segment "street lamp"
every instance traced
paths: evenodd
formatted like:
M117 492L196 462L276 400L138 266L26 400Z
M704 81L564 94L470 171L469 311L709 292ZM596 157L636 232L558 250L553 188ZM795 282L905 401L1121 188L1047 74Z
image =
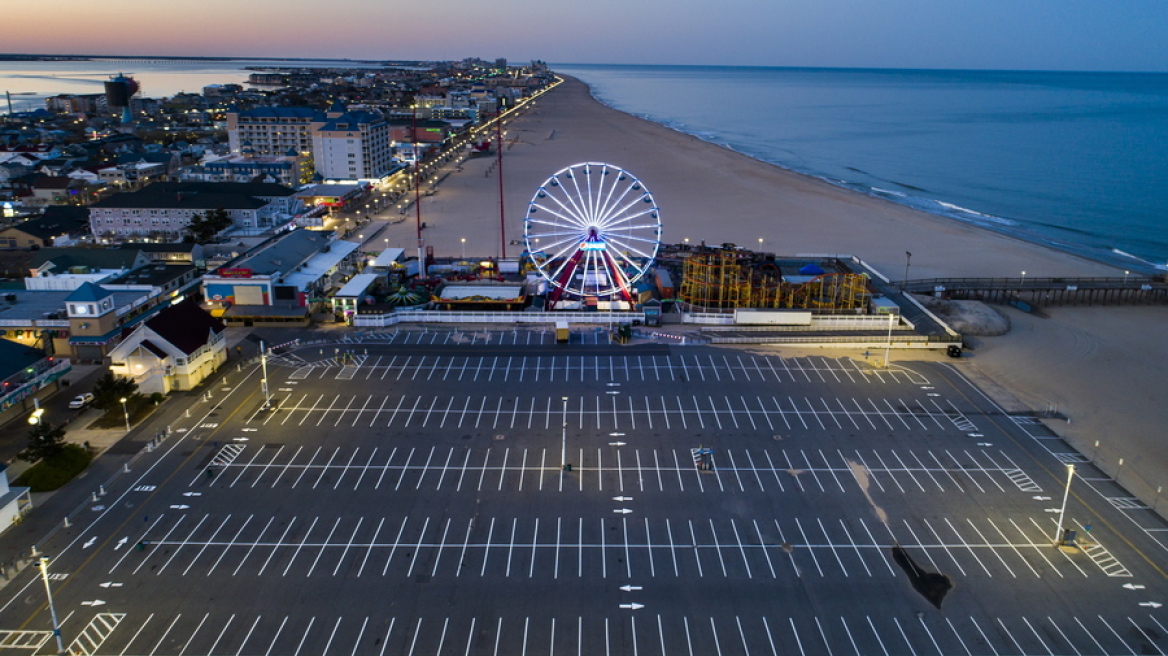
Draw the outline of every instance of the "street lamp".
M911 258L912 253L906 250L906 262L904 278L901 285L901 291L903 292L907 283L909 273L909 269Z
M570 466L568 463L566 453L566 429L567 425L566 414L568 399L565 395L562 399L562 446L561 461L563 470L568 470Z
M466 238L462 238L460 239L461 243L461 247L462 259L466 259L465 252L465 248Z
M764 240L761 236L760 238L758 238L759 248L760 252L762 249Z
M119 399L123 408L123 409L127 432L131 431L130 430L130 423L128 414L127 403L127 398L123 397Z
M57 654L66 654L62 639L60 627L52 595L47 569L49 558L41 556L37 562L45 587L52 620L53 634L56 640L58 649Z
M1021 286L1023 286L1024 288L1026 272L1025 270L1021 271Z
M34 396L33 400L35 408L34 412L29 416L28 423L32 425L36 425L40 423L45 410L39 406L39 400Z
M1075 471L1075 466L1072 464L1067 464L1067 482L1059 514L1057 530L1054 541L1056 547L1063 545L1064 518L1071 485Z
M889 315L889 321L888 338L884 362L884 366L886 369L889 365L890 350L892 343L892 332L894 323L895 315L890 312Z

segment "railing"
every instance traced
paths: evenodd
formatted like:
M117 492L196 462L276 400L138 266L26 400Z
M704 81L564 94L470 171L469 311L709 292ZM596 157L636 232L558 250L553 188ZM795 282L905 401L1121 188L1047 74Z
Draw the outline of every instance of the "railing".
M960 336L928 336L913 334L894 333L891 342L886 337L874 336L783 336L776 335L751 337L721 337L714 335L705 335L712 344L821 344L848 345L853 347L874 348L888 346L892 348L942 348L961 341Z
M1148 290L1165 287L1165 283L1145 276L1134 275L1119 277L1031 277L1024 276L985 278L942 278L911 280L904 284L905 290L913 292L932 292L938 287L949 289L996 289L1031 290L1065 290L1069 288L1106 289L1125 289Z
M353 326L358 327L382 327L404 323L516 324L530 323L537 324L545 324L566 321L570 323L604 324L627 323L644 320L644 313L638 312L556 312L552 313L540 312L447 312L425 311L406 311L387 314L358 314L353 317Z

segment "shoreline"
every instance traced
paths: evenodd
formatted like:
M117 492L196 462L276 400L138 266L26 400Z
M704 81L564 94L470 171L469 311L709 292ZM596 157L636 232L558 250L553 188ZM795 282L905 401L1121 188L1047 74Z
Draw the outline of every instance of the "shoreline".
M867 183L839 178L809 170L802 170L756 155L697 131L687 130L682 123L621 109L598 93L596 87L575 75L557 71L556 75L577 81L587 88L592 99L612 110L661 127L796 175L819 181L840 189L887 202L943 220L974 227L1114 268L1120 271L1127 270L1136 275L1159 277L1168 273L1168 263L1160 264L1126 252L1116 247L1093 246L1045 234L1030 228L1018 220L999 216L960 206L935 198L875 187ZM1040 220L1026 220L1030 223L1041 224ZM1070 230L1055 225L1056 230Z

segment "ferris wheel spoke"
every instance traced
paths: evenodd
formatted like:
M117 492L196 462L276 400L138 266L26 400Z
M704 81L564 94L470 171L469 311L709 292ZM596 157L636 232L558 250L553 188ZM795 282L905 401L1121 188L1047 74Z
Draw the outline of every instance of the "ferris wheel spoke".
M652 202L652 197L648 194L645 195L631 201L615 211L610 213L609 216L618 219L628 216L640 216L657 210L656 206ZM631 212L632 208L636 207L638 202L642 202L644 199L648 199L650 203L650 208L637 212ZM612 219L605 219L608 223L612 223Z
M586 220L571 208L558 201L559 200L554 198L561 207L561 211L552 207L535 204L532 207L537 210L542 210L547 213L562 220L582 227L586 225ZM529 216L532 211L529 210Z
M613 195L622 181L619 175L610 188L609 193L606 197L604 203L598 212L598 216L606 216L612 214L612 208L623 201L628 195L634 191L631 184L627 186L615 198Z

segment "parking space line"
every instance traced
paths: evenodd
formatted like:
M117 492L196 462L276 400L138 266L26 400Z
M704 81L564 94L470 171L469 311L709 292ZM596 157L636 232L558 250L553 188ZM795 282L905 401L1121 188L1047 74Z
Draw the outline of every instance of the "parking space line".
M947 516L944 520L961 544L963 544L975 560L982 568L986 575L992 577L992 574L974 550L971 545L959 532ZM990 551L997 551L991 547ZM985 546L989 546L987 542Z
M321 414L315 426L320 426L324 419L339 399L341 395L336 395L330 403L328 408L323 412Z
M339 454L340 448L336 447L333 454L321 469L320 474L317 479L312 485L312 489L315 489L327 473L330 467L338 454Z
M795 518L796 525L800 533L803 537L803 543L808 546L807 550L813 561L821 577L823 577L824 573L821 567L815 552L799 519L800 518ZM840 562L841 568L843 568L842 562ZM847 576L845 569L844 571L845 576ZM778 521L776 520L776 525L778 525Z
M736 539L741 557L743 558L745 570L749 579L753 579L751 570L747 556L746 551L741 539L735 520L731 518L730 523Z
M822 449L818 449L818 452L825 465L825 467L831 475L842 493L846 491L838 477L835 470L827 459Z
M228 514L208 539L189 562L182 574L184 576L188 573L198 559L204 552L211 543L213 543L215 538L226 524L230 521L232 515Z
M340 524L341 518L338 516L332 528L327 535L311 565L306 574L306 578L311 577L312 574L320 559L328 549L332 537L335 533ZM338 568L340 563L338 561Z
M926 517L922 517L921 520L933 535L937 542L953 562L962 576L966 576L966 572L949 547Z
M854 397L851 399L862 417L868 422L872 430L877 430L875 425L872 421L868 414Z
M704 578L704 573L700 558L699 542L698 542L692 520L687 520L691 536L691 545L698 571L699 578Z
M740 491L745 492L745 490L739 470L737 463L734 460L731 450L727 449L726 451L728 459L730 460L731 468L734 473L740 489Z
M825 411L832 420L837 424L837 428L842 429L842 425L839 421L838 417L836 417L834 412L831 410L826 401L822 396L820 399L823 404Z
M232 573L232 577L236 576L256 547L260 545L263 537L266 533L266 531L274 521L275 517L271 517L259 534L252 542L244 556Z
M906 472L918 487L921 492L925 492L926 491L924 487L917 478L913 472L907 465L896 451L890 449L891 454L893 455L900 464L904 472ZM934 483L943 490L934 477ZM926 468L926 473L929 473ZM923 465L920 466L924 469Z
M285 569L281 575L286 577L295 560L303 549L312 531L319 520L319 516L314 518L312 522L301 541L294 551L286 566Z
M237 475L229 485L229 488L234 486L250 468L253 463L259 457L262 452L262 449L257 449L255 455L242 467Z
M191 539L210 515L204 515L190 532L186 538L175 547L174 551L162 566L157 570L156 574L161 575L169 565L178 555L182 549Z
M839 521L844 533L848 540L851 544L858 558L865 570L868 576L872 576L872 573L861 553L858 546L847 527L846 522L841 517Z
M986 518L990 525L995 529L1005 542L1027 566L1035 576L1040 578L1040 574L1018 548L1012 544L1010 540L996 523L990 518ZM1065 576L1055 568L1047 561L1051 568L1062 577ZM1016 530L1025 538L1025 534L1014 524ZM1046 559L1039 551L1039 555Z

